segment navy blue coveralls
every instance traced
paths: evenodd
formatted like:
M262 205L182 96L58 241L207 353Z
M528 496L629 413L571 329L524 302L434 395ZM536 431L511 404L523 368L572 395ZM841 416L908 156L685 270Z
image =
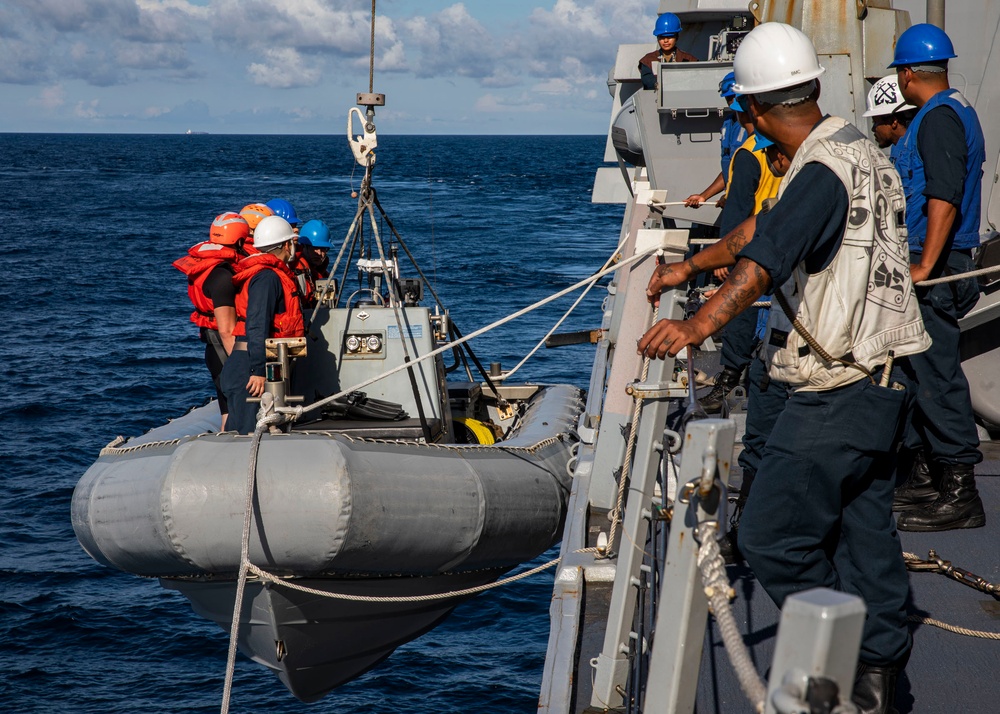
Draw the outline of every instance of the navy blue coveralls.
M895 165L902 178L907 202L907 219L912 263L919 263L927 230L927 198L936 198L956 205L957 213L947 242L930 278L973 271L972 249L979 247L982 166L985 159L983 134L974 109L950 88L935 95L918 112L897 146ZM923 320L933 343L929 350L910 359L918 386L916 404L903 446L909 449L927 449L933 462L949 464L976 464L982 460L967 379L961 368L959 344L960 332L958 321L977 303L979 292L975 278L916 289Z
M727 195L726 203L720 215L720 235L725 236L754 213L756 191L761 179L761 169L760 164L749 151L736 151L732 159L733 164L732 179ZM757 341L755 335L759 309L751 307L734 317L723 329L720 362L724 366L741 373L751 361Z
M825 391L780 391L788 396L771 426L762 425L767 434L755 480L742 515L738 536L739 547L761 585L780 608L788 595L816 587L828 587L862 596L868 609L861 647L861 660L872 665L894 664L907 654L911 645L905 610L909 583L891 510L897 449L910 384L899 367L893 369L892 380L909 387L901 391L871 385L867 377L848 385ZM738 256L750 259L766 270L776 288L786 281L800 262L812 274L828 266L841 246L851 209L847 189L827 167L810 162L795 176L772 211L758 217L755 235Z
M246 389L250 376L264 376L266 363L265 342L270 335L275 314L284 311L284 298L280 278L273 270L262 270L250 279L248 287L248 298L246 322L246 335L236 337L236 344L220 375L220 383L229 403L229 415L227 423L227 430L245 434L253 433L259 404L246 401L249 395Z

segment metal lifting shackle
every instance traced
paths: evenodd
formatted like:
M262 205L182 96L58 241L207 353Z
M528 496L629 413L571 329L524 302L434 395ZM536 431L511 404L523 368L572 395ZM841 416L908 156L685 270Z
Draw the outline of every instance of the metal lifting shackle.
M375 163L375 155L374 151L377 146L377 137L374 122L374 109L369 106L367 120L358 107L352 107L349 111L347 121L347 138L353 154L358 164L367 169ZM353 133L353 118L355 113L363 126L363 134L355 137Z

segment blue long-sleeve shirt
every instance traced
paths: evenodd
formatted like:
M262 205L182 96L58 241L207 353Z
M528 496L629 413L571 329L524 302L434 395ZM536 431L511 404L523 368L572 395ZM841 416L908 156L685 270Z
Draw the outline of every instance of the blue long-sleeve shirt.
M265 350L265 340L271 336L275 313L284 312L284 300L281 282L277 273L269 269L260 272L252 277L248 286L248 300L246 322L246 333L251 376L265 376L266 355Z

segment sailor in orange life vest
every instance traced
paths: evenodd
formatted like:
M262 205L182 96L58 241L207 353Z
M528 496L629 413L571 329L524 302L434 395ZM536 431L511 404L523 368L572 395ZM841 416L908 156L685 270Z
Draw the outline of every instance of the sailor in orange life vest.
M191 315L191 321L199 327L201 340L206 344L205 359L216 389L221 417L221 428L225 430L228 413L228 404L220 383L220 376L233 346L235 338L233 331L236 325L236 291L233 283L234 265L242 256L242 244L249 234L249 225L239 214L229 211L216 217L210 229L210 239L192 247L185 256L172 263L188 277L188 294L195 308Z
M255 230L260 222L266 217L274 215L274 212L266 205L262 203L252 203L247 205L240 211L240 215L246 220L249 226L250 232L249 238L245 242L246 253L255 253L253 237Z
M255 231L255 247L259 252L241 260L235 267L236 307L237 324L234 330L236 337L233 351L223 370L220 381L230 408L229 429L242 434L252 433L256 424L257 405L247 402L248 397L261 397L265 387L265 340L272 337L304 337L304 323L297 282L288 265L295 253L295 233L288 222L276 215L262 219Z

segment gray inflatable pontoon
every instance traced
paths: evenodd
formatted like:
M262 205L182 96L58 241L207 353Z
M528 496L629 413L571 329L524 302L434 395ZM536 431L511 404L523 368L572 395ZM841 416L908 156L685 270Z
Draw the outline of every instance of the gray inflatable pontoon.
M250 559L254 565L313 588L350 595L406 596L448 592L491 582L506 571L541 554L560 538L569 486L567 466L582 405L580 390L567 386L511 385L500 390L521 395L518 422L505 440L494 445L421 443L372 439L308 427L285 434L264 434L258 454L255 523L251 530ZM211 408L202 408L128 443L108 446L78 484L73 501L73 526L84 549L100 563L137 575L160 578L163 585L189 596L197 612L229 629L234 606L251 437L204 431ZM397 603L376 603L322 598L251 580L238 643L245 654L275 670L297 698L311 701L384 659L399 645L432 628L464 598Z
M540 555L560 539L570 485L568 470L583 402L581 391L572 386L478 382L447 383L441 358L414 363L411 372L380 378L363 389L378 418L340 408L313 412L312 420L263 435L258 452L249 560L254 565L286 581L355 599L321 597L253 577L247 583L237 643L246 655L275 671L296 697L311 702L378 663L400 645L431 629L468 595L404 602L371 602L359 598L445 594L493 582L505 572ZM137 438L110 443L78 483L72 503L73 525L81 545L98 562L139 576L159 578L162 585L187 595L196 611L230 631L239 571L252 437L218 431L219 411L214 402ZM406 362L406 354L427 354L440 339L427 308L367 306L317 310L292 379L268 385L281 392L296 391L308 405ZM350 352L351 339L374 347Z

